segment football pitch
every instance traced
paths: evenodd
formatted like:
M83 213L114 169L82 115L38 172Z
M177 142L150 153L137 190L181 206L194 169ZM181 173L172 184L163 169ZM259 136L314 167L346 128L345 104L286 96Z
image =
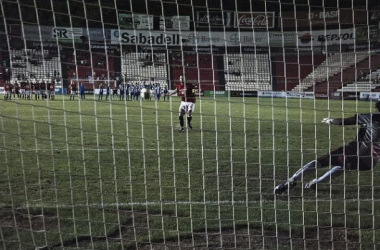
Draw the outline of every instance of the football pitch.
M66 249L80 248L89 249L227 249L298 249L304 247L308 249L343 249L372 248L380 243L380 201L379 168L366 172L348 172L330 184L319 185L317 190L303 190L301 183L287 194L275 197L273 190L278 183L285 180L304 164L333 149L348 143L356 137L358 126L341 127L322 124L321 120L326 117L349 117L357 113L374 112L374 104L369 102L324 100L257 98L231 98L223 97L198 99L192 121L193 130L177 133L179 98L173 97L167 102L143 101L70 101L68 97L59 96L53 101L0 100L0 248L11 249L59 248ZM318 177L327 170L320 169Z

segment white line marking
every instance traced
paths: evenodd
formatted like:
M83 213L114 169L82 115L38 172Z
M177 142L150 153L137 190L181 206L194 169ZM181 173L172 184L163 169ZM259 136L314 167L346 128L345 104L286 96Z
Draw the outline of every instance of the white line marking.
M170 148L159 148L160 151L188 151L186 150L193 151L217 151L215 150L222 151L246 151L244 150L250 151L259 150L256 148L243 149L239 149L233 148L235 149L225 148L217 148L219 149L211 148L204 149L198 148L200 149L188 148L190 149L184 148L183 149L177 148L174 149ZM128 149L126 148L118 148L114 149L110 148L83 148L85 149L80 148L76 148L74 149L68 149L71 151L83 151L81 150L88 151L128 151ZM52 150L50 149L30 149L26 150L26 149L22 150L18 149L13 150L9 149L0 149L0 152L9 152L13 151L20 152L48 152ZM145 149L129 149L129 151L157 151L157 148L147 148ZM66 147L65 149L60 149L54 148L53 151L67 151Z
M370 202L368 201L379 202L379 199L341 199L319 198L321 199L309 199L291 200L290 202L287 200L267 200L243 201L231 201L227 200L219 201L207 201L203 202L193 201L161 201L134 202L124 203L106 203L76 204L63 204L41 203L33 203L27 206L18 206L13 209L39 208L80 208L84 207L99 208L113 207L120 206L118 207L133 206L147 206L170 205L235 205L250 204L273 203L281 203L304 202L308 203L315 202L324 202L328 201L333 202L337 201L356 202ZM0 208L11 208L9 204L0 203Z

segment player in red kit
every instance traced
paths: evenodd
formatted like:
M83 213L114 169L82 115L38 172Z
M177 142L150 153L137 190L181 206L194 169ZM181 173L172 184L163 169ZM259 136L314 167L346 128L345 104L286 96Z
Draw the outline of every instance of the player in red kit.
M11 87L9 83L5 83L5 88L4 86L5 90L5 94L4 99L7 100L9 99L10 101L11 97Z
M192 113L194 112L196 99L195 91L198 87L194 84L186 83L185 77L181 76L180 77L180 83L176 85L176 90L169 95L173 95L176 93L180 96L182 97L181 103L179 109L179 120L180 128L179 132L184 132L184 119L183 117L186 113L187 117L187 121L188 129L192 130L191 120L192 122Z

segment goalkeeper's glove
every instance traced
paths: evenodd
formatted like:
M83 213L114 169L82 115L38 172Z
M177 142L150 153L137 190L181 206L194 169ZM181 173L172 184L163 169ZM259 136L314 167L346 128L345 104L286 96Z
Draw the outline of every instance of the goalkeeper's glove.
M324 123L328 124L332 123L334 119L330 118L324 118L322 121L322 123Z

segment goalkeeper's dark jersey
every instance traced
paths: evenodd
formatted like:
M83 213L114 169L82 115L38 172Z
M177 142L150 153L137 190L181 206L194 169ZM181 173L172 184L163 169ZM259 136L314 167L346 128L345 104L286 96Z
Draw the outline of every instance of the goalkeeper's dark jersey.
M378 161L379 161L380 157L380 113L376 113L374 114L358 114L356 117L357 122L361 127L358 132L357 139L359 143L359 156L364 155L370 155Z
M369 170L379 162L380 158L380 113L376 113L374 114L358 114L350 118L342 119L334 119L332 123L336 125L359 125L360 127L357 133L356 139L344 147L342 147L332 151L328 156L321 157L320 161L323 166L329 165L331 159L331 164L339 166L345 165L347 169L352 169Z

